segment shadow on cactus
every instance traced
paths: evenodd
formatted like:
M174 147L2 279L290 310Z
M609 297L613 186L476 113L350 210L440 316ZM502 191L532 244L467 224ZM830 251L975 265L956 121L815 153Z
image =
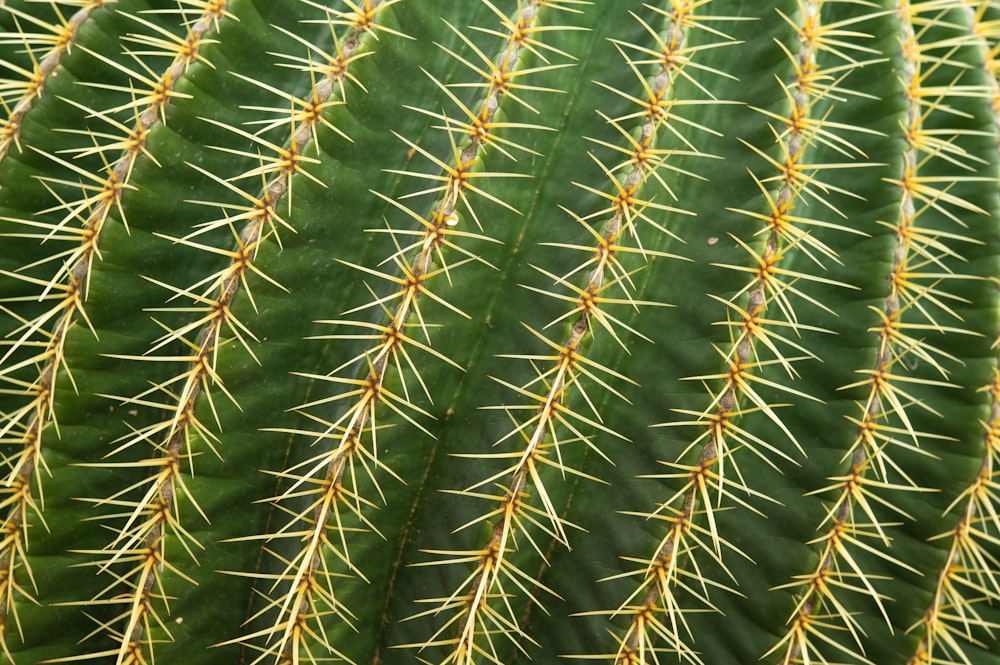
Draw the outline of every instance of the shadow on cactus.
M1000 613L1000 382L997 311L1000 6L985 0L740 2L732 0L631 1L217 0L0 2L0 434L4 463L0 560L0 663L426 663L452 665L579 660L622 665L741 663L999 664Z

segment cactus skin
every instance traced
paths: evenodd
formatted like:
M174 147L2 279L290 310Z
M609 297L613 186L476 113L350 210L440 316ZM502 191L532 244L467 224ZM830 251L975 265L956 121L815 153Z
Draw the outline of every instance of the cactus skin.
M0 1L0 442L4 461L0 563L0 662L199 663L550 663L565 658L610 663L1000 663L1000 352L998 348L1000 97L997 80L1000 8L991 0L622 2L365 0Z

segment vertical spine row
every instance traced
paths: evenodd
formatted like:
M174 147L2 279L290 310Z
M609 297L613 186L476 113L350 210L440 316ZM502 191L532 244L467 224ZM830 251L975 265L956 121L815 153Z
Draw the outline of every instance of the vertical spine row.
M920 634L920 639L907 665L930 665L943 662L968 662L967 651L988 646L995 641L990 627L996 626L981 614L984 604L1000 603L1000 580L997 573L995 546L1000 540L1000 481L1000 358L993 370L993 381L982 388L990 397L990 418L983 423L985 450L979 470L967 488L953 501L946 514L958 507L958 519L952 528L936 536L934 540L947 542L947 555L937 575L932 599L920 620L908 630ZM987 83L995 127L1000 128L1000 88L997 78L1000 67L996 57L1000 40L1000 23L986 13L997 11L989 1L965 0L970 36L982 57ZM994 340L994 348L1000 347L1000 335Z
M323 444L319 453L277 474L288 486L270 501L290 518L274 532L256 538L267 541L281 540L288 546L283 553L274 552L281 572L260 577L269 583L260 617L270 616L270 625L242 640L267 638L263 652L293 664L316 645L345 658L325 636L324 621L351 623L351 613L336 597L343 571L365 580L351 553L351 532L360 529L377 530L366 515L381 493L378 474L382 471L395 475L378 457L377 434L385 409L431 436L417 419L431 415L418 404L418 390L432 402L431 391L421 376L418 351L458 367L456 363L433 347L423 301L466 316L430 287L441 274L451 281L457 268L478 258L460 245L469 239L490 240L489 236L469 230L471 220L483 232L483 223L476 211L484 201L514 210L478 183L488 179L516 175L482 170L481 160L490 149L513 159L511 150L531 151L506 134L541 126L503 121L496 117L507 100L530 107L520 96L522 90L545 90L522 83L522 78L566 65L546 64L532 69L524 66L524 54L531 53L547 63L546 54L565 55L540 39L560 27L542 25L538 17L545 11L566 10L576 0L533 0L523 3L511 18L487 0L483 3L499 19L500 29L478 29L503 40L498 56L490 57L460 29L447 25L475 55L467 58L441 47L478 77L474 82L446 85L428 73L428 77L457 106L458 115L418 108L412 109L443 123L434 127L445 132L451 149L443 158L400 134L396 135L412 152L431 163L429 171L390 171L431 185L417 192L396 198L373 192L405 217L410 226L373 229L389 235L396 250L380 264L395 268L394 272L343 262L388 287L385 294L365 283L374 300L341 314L344 318L319 322L349 330L320 338L363 341L366 348L326 374L302 374L341 392L296 407L313 422L313 429L285 430ZM473 87L483 90L479 104L470 109L450 87ZM421 195L435 199L426 211L419 211L404 201ZM314 412L332 407L337 415L333 420ZM361 320L358 315L374 314L381 322ZM399 390L389 386L390 378L400 384ZM457 262L449 254L463 255Z
M624 439L603 423L595 391L605 390L623 400L627 398L610 384L630 379L587 357L582 348L587 338L606 335L625 348L622 337L629 333L647 339L612 311L620 305L636 308L663 304L637 300L632 275L646 266L628 267L637 261L669 256L653 249L663 238L649 238L648 233L673 235L659 219L666 214L691 214L654 200L658 193L674 197L665 174L672 171L691 176L672 163L680 153L705 157L693 149L667 149L657 146L691 125L681 110L694 102L676 97L676 84L687 76L685 69L697 49L687 48L688 31L702 29L715 18L704 13L704 2L677 1L668 10L649 7L666 26L660 31L635 14L648 39L640 44L615 42L636 81L635 91L608 88L632 104L627 114L614 119L601 114L620 136L620 142L593 141L616 153L610 164L589 153L610 183L608 191L577 185L603 200L601 208L584 216L565 210L594 238L594 245L552 244L584 254L586 258L568 274L558 275L537 267L559 290L529 289L569 304L569 309L544 327L572 323L565 338L557 341L526 325L546 348L544 353L507 356L530 363L533 377L521 385L496 378L526 403L491 407L508 415L513 427L495 443L516 442L515 449L507 453L469 454L461 457L510 460L508 467L456 493L490 503L489 511L461 526L490 525L488 541L478 550L431 550L439 559L421 565L471 565L472 570L449 596L424 600L434 608L421 614L445 614L443 626L419 648L439 647L445 655L439 662L469 665L481 658L490 663L502 663L495 640L501 635L524 652L532 638L519 628L519 597L540 607L539 591L555 595L531 575L523 562L533 552L545 562L546 541L551 539L568 548L567 521L559 514L547 475L590 477L573 466L563 449L581 441L601 457L608 458L585 432L592 429ZM587 279L582 287L574 284L581 274ZM639 118L635 132L625 128Z
M34 300L52 302L51 307L33 320L22 320L14 342L0 360L0 378L31 399L26 405L5 415L0 437L5 443L12 443L17 451L3 460L10 469L3 486L5 512L0 549L0 625L7 626L19 596L31 599L18 569L22 567L31 579L27 553L28 516L33 513L45 521L35 496L41 493L43 435L57 424L53 408L58 374L67 367L64 350L69 330L82 321L89 325L85 307L89 276L94 262L100 259L99 245L104 227L115 210L121 212L121 199L137 161L147 155L146 140L153 127L162 121L177 82L199 56L199 48L208 33L226 13L224 1L201 2L202 15L189 23L184 38L173 36L154 40L161 54L172 56L169 64L156 81L144 76L132 81L137 100L132 110L134 125L125 125L100 110L85 108L88 113L108 123L117 134L104 145L92 131L74 130L93 139L93 146L72 153L106 153L104 173L91 172L50 152L42 154L68 169L78 181L83 195L42 212L63 215L60 221L53 224L33 219L7 219L24 226L28 237L77 241L50 260L59 267L48 282L20 272L7 272L3 275L41 290ZM56 46L38 66L32 89L37 98L46 79L56 69L61 54L70 48L80 23L104 2L87 3L61 29ZM11 118L18 124L31 107L31 97L21 100ZM17 379L16 372L32 366L40 368L37 377L30 382ZM7 363L19 349L40 348L22 361ZM148 89L136 89L134 83L148 84ZM0 144L5 152L10 144ZM123 67L125 74L135 74Z
M955 140L964 132L941 130L937 122L950 114L949 98L984 94L972 87L957 85L954 71L947 72L941 54L951 54L960 46L951 35L941 36L934 30L956 3L932 1L915 4L905 0L896 4L902 65L899 77L906 105L900 132L903 142L901 177L885 180L900 190L896 221L890 223L896 242L887 279L888 291L881 308L872 307L878 322L870 331L878 337L874 366L856 371L865 378L843 389L860 389L866 397L856 402L858 414L848 419L856 425L855 436L844 456L847 472L828 478L829 484L816 492L833 497L820 526L820 533L811 543L819 546L816 567L782 588L793 590L797 601L786 633L768 653L782 653L782 664L824 661L839 652L865 662L864 629L850 597L859 595L891 626L885 594L878 589L880 575L872 570L875 561L916 571L891 554L891 525L900 518L911 519L899 503L899 492L935 491L909 477L904 460L906 455L923 454L919 442L941 438L934 433L916 429L920 410L935 416L934 409L915 396L923 387L956 388L948 379L955 357L930 342L935 333L969 334L958 325L947 326L937 319L943 316L962 323L949 302L957 298L948 291L949 261L961 258L952 245L962 237L940 229L942 219L956 219L951 207L979 214L984 211L948 191L954 184L975 176L941 175L940 168L948 163L973 173L972 159ZM935 379L909 371L922 362L941 378ZM932 84L933 77L948 83Z
M701 663L686 617L689 612L717 611L710 596L713 589L734 592L737 581L725 563L728 556L747 556L721 532L715 518L719 511L734 508L753 509L751 501L768 499L766 492L749 484L750 477L740 471L739 456L750 453L772 467L791 459L793 453L741 426L740 419L748 413L759 412L776 426L802 454L796 435L782 420L779 409L765 398L762 391L777 391L797 399L814 399L804 391L765 376L768 365L780 367L790 380L796 378L795 363L816 357L788 335L818 328L800 322L798 311L804 304L823 307L798 285L810 283L843 286L822 276L785 267L795 253L822 268L821 258L836 260L836 252L810 233L813 224L851 232L845 223L810 217L810 204L837 211L822 170L859 165L860 151L841 138L841 156L853 161L831 164L811 163L813 146L830 141L822 109L853 93L843 86L843 79L858 64L850 52L858 48L854 26L867 18L865 11L850 20L823 23L823 1L799 0L796 16L780 16L794 31L794 39L782 46L795 74L782 86L789 109L786 113L763 111L777 140L777 157L750 145L777 173L766 177L751 173L766 201L767 211L733 210L761 224L762 246L755 247L730 234L748 254L748 264L719 266L751 276L732 298L712 297L726 306L727 319L720 323L731 331L729 348L718 350L725 364L722 372L688 379L719 384L704 411L676 410L692 419L665 425L692 428L698 433L670 466L671 473L657 476L682 486L645 517L660 523L663 534L651 556L625 557L637 567L619 576L639 579L634 591L611 615L627 617L630 625L618 636L615 664L658 663L659 653L670 653L689 663ZM716 566L726 577L714 580L707 570Z
M198 415L202 404L217 421L213 392L221 393L235 403L216 368L220 347L234 341L253 359L251 343L257 341L247 324L237 318L233 306L238 296L254 300L249 288L255 279L274 282L254 264L263 244L277 239L279 227L291 228L278 212L280 205L289 205L295 177L313 178L304 166L317 161L307 155L321 126L337 131L323 115L330 106L344 104L343 87L353 62L370 51L358 50L365 35L378 29L376 14L395 3L367 0L348 11L332 13L324 9L336 51L330 55L301 37L297 40L309 50L308 67L313 86L304 99L280 93L287 105L266 129L286 131L282 146L236 127L215 123L256 145L259 166L228 180L196 166L192 167L239 196L245 205L205 203L223 209L223 215L182 238L168 238L176 243L223 258L223 268L187 287L161 285L190 304L166 310L196 315L185 325L168 329L148 353L181 343L191 353L165 356L147 355L130 358L135 361L180 364L180 372L136 396L120 397L124 404L157 409L167 416L117 442L111 456L148 445L150 454L135 461L98 463L92 466L133 468L147 471L150 475L108 499L90 499L96 506L111 505L123 510L106 518L122 525L108 524L115 536L91 564L115 578L98 596L80 604L102 603L121 607L121 611L106 627L119 646L114 655L118 664L151 661L169 606L171 580L167 575L189 581L178 563L168 560L167 549L182 550L194 561L194 549L203 547L182 523L179 505L182 500L208 520L184 481L202 444L221 457L214 427ZM234 247L219 248L203 243L199 236L227 228L236 242ZM245 179L263 183L263 191L248 191L234 183ZM334 28L342 24L347 34L338 39ZM217 19L217 15L206 14L196 25ZM224 6L213 1L213 10L222 13ZM262 83L256 83L271 92L279 92Z
M1000 366L994 370L994 380L987 388L991 398L990 421L984 424L986 449L980 469L970 485L953 503L951 508L960 506L959 518L952 528L935 538L949 542L945 562L937 574L936 583L931 601L918 623L910 627L908 631L920 633L920 639L907 665L932 665L936 663L969 662L967 651L987 647L995 642L992 631L996 624L980 614L985 604L996 603L1000 598L1000 582L996 570L997 559L993 549L1000 536L1000 521L997 498L1000 487L997 476L1000 465Z
M22 122L44 90L46 83L61 64L63 56L72 49L80 25L88 19L93 11L109 3L109 0L92 0L85 2L67 21L55 3L51 3L59 19L58 23L50 23L34 16L9 7L5 8L12 16L20 31L3 35L3 43L23 44L33 65L30 70L11 62L0 62L3 66L21 79L5 79L0 86L0 103L3 107L5 117L0 117L0 163L6 158L12 147L22 150L20 139ZM40 28L42 33L24 33L22 24ZM36 55L44 49L44 55Z

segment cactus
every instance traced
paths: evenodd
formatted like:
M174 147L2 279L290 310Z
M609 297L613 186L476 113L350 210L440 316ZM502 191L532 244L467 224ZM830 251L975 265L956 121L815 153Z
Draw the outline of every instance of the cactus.
M579 661L624 665L740 663L1000 664L1000 368L999 305L1000 5L991 0L671 0L662 2L557 0L10 0L0 3L0 511L0 663L431 663L439 665Z

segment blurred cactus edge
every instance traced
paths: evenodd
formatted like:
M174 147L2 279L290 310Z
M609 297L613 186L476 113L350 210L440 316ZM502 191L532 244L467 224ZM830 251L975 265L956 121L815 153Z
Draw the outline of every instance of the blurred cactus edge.
M1000 0L0 0L0 664L205 665L510 665L580 663L615 665L1000 665Z

